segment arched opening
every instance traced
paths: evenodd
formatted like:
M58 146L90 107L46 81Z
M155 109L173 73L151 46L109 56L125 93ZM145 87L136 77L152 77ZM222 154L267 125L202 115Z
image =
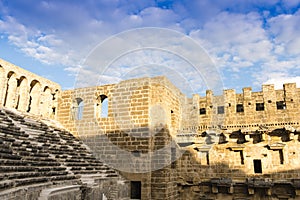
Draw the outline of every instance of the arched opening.
M51 89L47 86L45 86L43 90L41 102L41 104L43 108L41 111L42 116L46 117L50 117L50 116L52 112L52 101L53 97L52 96Z
M12 71L10 71L7 75L7 84L5 97L4 102L4 106L10 108L15 108L17 102L16 101L16 91L18 83L17 81L16 74Z
M72 112L73 119L77 120L81 120L83 118L84 102L81 98L76 98L73 104Z
M30 85L30 95L28 107L27 112L29 112L35 114L39 114L40 94L41 96L41 85L37 80L33 80Z
M17 87L17 101L16 106L15 108L22 111L26 111L26 109L28 106L28 99L29 95L28 86L28 79L27 81L26 77L22 76L16 81L18 82Z
M108 116L108 97L106 95L102 94L103 95L99 95L96 99L95 108L95 117L98 118L107 118Z

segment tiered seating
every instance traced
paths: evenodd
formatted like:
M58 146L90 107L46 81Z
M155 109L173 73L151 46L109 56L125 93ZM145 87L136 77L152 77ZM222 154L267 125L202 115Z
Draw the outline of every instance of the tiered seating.
M79 181L80 174L100 174L107 177L119 177L117 173L99 161L89 152L84 144L67 131L52 127L50 127L42 122L29 117L24 117L8 110L0 110L0 191L8 188L33 184L40 183L51 183L56 184L63 181Z
M65 145L60 147L70 156L65 157L57 154L57 158L62 160L66 165L66 166L71 167L71 171L76 174L83 174L96 173L107 174L105 175L111 177L115 176L119 176L118 175L115 171L110 169L106 166L100 161L95 158L86 148L82 142L76 138L70 133L66 131L62 131L56 130L59 136L64 140L65 144Z
M14 187L27 185L31 184L42 183L50 181L65 180L73 179L76 177L66 171L66 167L62 167L60 163L53 158L40 146L30 139L30 135L20 130L20 127L16 127L12 121L6 116L4 112L0 110L0 117L1 121L0 126L0 140L1 144L0 153L0 189L6 189L10 187Z

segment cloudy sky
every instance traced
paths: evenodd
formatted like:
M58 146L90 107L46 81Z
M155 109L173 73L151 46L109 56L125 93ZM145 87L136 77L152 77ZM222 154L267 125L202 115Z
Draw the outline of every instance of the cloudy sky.
M241 88L250 86L255 90L260 90L263 83L274 83L277 88L284 82L299 82L298 87L300 86L300 0L218 0L177 0L173 1L165 0L89 0L85 1L73 0L56 0L48 1L26 0L0 0L0 57L19 66L59 83L63 89L73 88L76 81L78 70L84 66L87 57L98 47L110 38L121 33L132 29L150 27L162 28L175 31L191 39L200 46L207 54L216 67L221 78L224 88L233 88L241 93ZM157 70L164 68L177 72L173 76L184 77L185 63L181 56L168 56L170 52L160 53L140 50L130 53L130 57L120 56L112 64L111 76L117 71L126 71L127 76L116 77L115 82L125 77L134 77L147 74L151 76L162 74L173 75L169 70ZM193 90L200 93L204 92L206 79L210 79L210 75L205 74L206 77L202 77L204 86L195 85ZM133 74L129 75L125 68L136 65L141 70L130 70ZM187 81L196 79L201 77L195 76ZM139 71L148 72L140 75ZM176 68L171 68L175 62ZM145 62L140 62L137 58ZM149 65L145 67L147 61Z

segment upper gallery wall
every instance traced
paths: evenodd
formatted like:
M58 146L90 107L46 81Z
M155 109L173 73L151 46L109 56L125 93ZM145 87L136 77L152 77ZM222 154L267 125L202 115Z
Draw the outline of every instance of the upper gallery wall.
M61 89L60 85L56 83L37 75L23 69L8 62L4 60L0 59L0 86L1 84L0 93L0 106L3 107L16 109L20 111L25 112L31 113L42 117L55 119L57 111L57 102Z

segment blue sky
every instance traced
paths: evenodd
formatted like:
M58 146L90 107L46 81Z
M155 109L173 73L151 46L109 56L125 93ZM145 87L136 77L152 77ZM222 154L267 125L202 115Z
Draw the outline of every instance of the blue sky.
M37 74L59 83L63 89L73 88L78 69L93 49L111 36L130 29L148 27L159 27L177 31L191 38L201 46L208 54L221 74L224 88L233 88L240 92L242 87L250 86L255 90L260 90L263 83L274 83L277 88L284 82L298 82L300 86L300 0L288 0L284 1L274 0L203 0L199 1L183 0L174 1L162 0L153 1L147 0L89 0L85 1L73 0L60 0L44 1L30 0L26 1L20 0L1 0L0 5L0 57ZM201 89L196 87L195 91L202 93L206 89L204 85Z

